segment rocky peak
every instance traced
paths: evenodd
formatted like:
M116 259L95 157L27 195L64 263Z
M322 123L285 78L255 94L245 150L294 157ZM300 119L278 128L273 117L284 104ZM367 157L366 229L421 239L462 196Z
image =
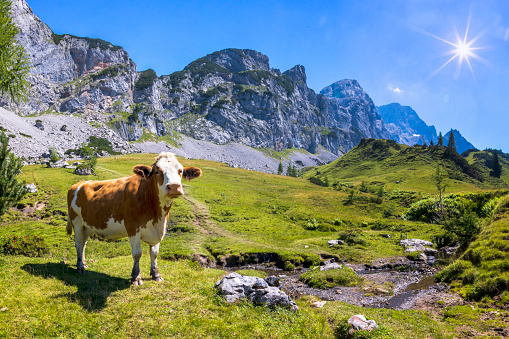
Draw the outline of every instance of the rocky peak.
M11 7L13 20L20 30L16 39L23 45L32 62L30 73L41 76L53 83L67 83L81 76L98 71L112 65L129 63L129 56L122 48L100 39L82 38L67 34L61 35L56 34L34 14L25 0L13 0Z
M390 104L377 107L378 112L390 130L391 130L396 134L392 137L397 141L404 144L411 145L418 143L422 143L422 137L423 135L428 144L432 139L435 143L437 140L437 134L434 125L428 126L410 106L403 106L398 103L392 103Z
M371 99L366 93L357 81L353 79L345 79L336 82L322 89L320 93L328 97L333 98L341 99L346 98L350 99L353 98L357 98L362 100L371 101Z
M251 70L259 70L257 69L268 71L270 70L269 59L266 55L256 51L247 49L236 49L230 48L209 54L205 58L210 60L234 73Z
M307 79L304 66L300 65L297 65L292 68L284 72L283 74L287 76L296 83L301 82L305 84L307 83Z

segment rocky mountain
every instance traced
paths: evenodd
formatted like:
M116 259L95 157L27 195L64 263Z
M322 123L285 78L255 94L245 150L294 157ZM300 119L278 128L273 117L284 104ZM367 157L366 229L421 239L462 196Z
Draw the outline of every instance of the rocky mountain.
M180 71L160 76L150 69L140 72L125 50L106 41L96 38L78 37L68 34L57 35L35 15L24 0L13 0L11 9L13 18L20 30L18 40L25 48L32 61L29 79L32 85L29 102L18 105L0 98L0 105L22 116L37 114L43 122L54 123L54 119L42 118L49 114L61 114L74 119L61 119L70 124L78 117L95 127L90 133L107 138L122 151L131 151L144 148L129 147L127 142L149 140L171 140L180 135L220 145L236 143L256 148L270 148L278 151L291 148L303 149L314 154L331 153L337 157L357 145L362 138L391 139L407 144L414 144L421 134L436 141L436 132L433 126L427 126L411 108L393 104L376 108L372 100L356 80L341 80L326 87L318 94L307 86L305 68L298 65L284 72L271 67L267 56L254 50L232 48L214 52L192 62ZM65 142L66 148L77 138L71 138ZM77 123L75 129L84 129ZM64 146L56 145L57 151Z
M435 144L437 140L437 132L434 125L428 126L410 106L403 106L398 103L392 103L387 105L379 106L378 105L377 110L385 123L387 128L391 134L391 139L403 144L409 145L422 144L422 135L428 144L432 139Z
M24 0L14 0L12 8L13 18L20 29L19 40L31 57L33 66L30 76L32 92L28 103L16 106L4 101L2 106L23 115L52 112L92 117L99 123L112 129L127 141L139 140L143 135L164 136L177 132L197 139L222 144L237 142L253 147L280 150L295 147L316 153L321 147L339 156L353 147L364 137L383 138L390 136L370 99L355 80L340 81L324 89L319 95L307 86L304 66L298 65L285 72L270 67L269 58L264 54L251 50L227 49L210 54L192 62L181 71L158 77L152 69L137 73L136 65L122 48L100 39L82 38L67 34L57 35L33 13Z
M457 152L461 154L467 150L474 149L476 149L476 147L466 140L457 129L453 129L454 137L457 149ZM444 135L444 145L447 145L449 141L449 137L451 132L451 130Z
M392 103L387 105L378 106L377 110L385 123L386 128L390 134L390 139L395 140L400 143L412 146L416 144L422 144L422 136L424 136L425 141L429 144L431 140L436 144L438 139L436 128L432 125L428 126L410 106L403 106L398 103ZM461 153L469 149L476 149L469 141L464 138L458 130L454 129L453 132L454 133L458 152ZM444 145L447 145L450 131L444 137Z

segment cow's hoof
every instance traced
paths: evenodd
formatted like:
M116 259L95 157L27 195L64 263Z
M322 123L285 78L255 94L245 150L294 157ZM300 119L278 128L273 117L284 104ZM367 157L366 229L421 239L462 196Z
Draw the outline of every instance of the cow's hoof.
M139 277L134 280L132 280L132 285L135 286L139 286L143 285L143 283L141 279L141 277Z
M77 269L77 273L82 274L86 273L85 272L85 268L83 267L78 267Z
M160 276L153 277L153 280L158 282L163 281L165 280L159 275Z

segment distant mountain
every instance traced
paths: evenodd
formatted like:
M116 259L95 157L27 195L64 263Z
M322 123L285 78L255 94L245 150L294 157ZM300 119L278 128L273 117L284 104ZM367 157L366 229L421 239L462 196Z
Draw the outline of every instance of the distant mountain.
M457 149L457 152L461 154L462 153L470 149L476 149L476 147L466 140L457 129L453 129L454 137ZM449 130L444 136L444 145L447 145L449 140L450 132Z
M410 106L403 106L398 103L392 103L390 104L376 107L378 112L382 118L391 134L391 139L395 140L400 143L408 145L422 144L422 137L423 135L428 144L432 139L435 144L437 140L437 133L434 125L428 126Z
M393 104L376 108L372 100L356 80L340 80L326 87L318 94L307 86L305 68L300 64L284 72L271 67L267 56L255 50L230 48L215 52L193 61L182 70L166 75L159 76L151 69L140 72L125 50L121 47L97 38L78 37L68 34L57 35L33 13L25 0L12 0L12 16L20 31L17 38L31 58L33 67L30 71L31 92L28 102L15 106L0 99L0 105L21 115L54 113L84 117L92 124L107 129L101 133L107 136L114 133L126 141L149 140L173 140L177 133L218 144L238 143L257 148L271 148L278 151L291 148L303 149L313 153L325 150L339 156L355 147L362 138L393 139L406 144L414 144L420 141L419 135L424 135L428 142L436 136L435 127L426 125L411 108ZM457 142L459 150L463 150L463 142L458 133Z
M304 66L298 65L284 72L271 68L268 56L253 50L227 49L212 53L192 62L182 70L168 75L157 76L153 70L137 72L136 65L125 50L104 40L56 34L33 13L24 0L14 0L12 7L13 19L20 29L18 39L31 58L34 66L31 71L32 94L25 105L9 107L8 101L0 104L22 115L37 113L58 113L78 115L94 119L101 125L109 127L125 140L133 141L148 137L166 137L176 132L198 139L221 144L237 142L254 147L268 147L279 151L288 148L301 148L313 153L323 148L339 156L353 147L364 137L388 138L389 134L369 97L355 80L340 81L328 87L334 88L334 93L325 88L322 94L317 94L307 86Z

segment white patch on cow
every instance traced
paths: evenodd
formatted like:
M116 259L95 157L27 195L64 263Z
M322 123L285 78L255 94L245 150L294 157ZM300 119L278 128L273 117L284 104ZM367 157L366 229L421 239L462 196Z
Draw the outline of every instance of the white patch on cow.
M125 226L124 219L119 222L115 221L114 218L110 218L107 223L107 227L105 229L101 229L87 226L91 230L93 234L97 235L99 237L109 240L115 240L127 237L128 235Z
M71 203L71 207L75 212L78 216L81 216L81 207L78 207L76 203L77 199L77 196L80 189L83 185L88 183L90 181L86 181L86 182L81 183L75 191L73 199ZM75 219L76 221L76 218ZM74 221L73 222L74 224Z
M164 206L169 206L174 198L167 196L167 188L166 188L168 184L176 184L181 185L181 177L179 173L180 169L183 173L183 167L178 161L176 157L173 153L161 153L156 165L164 173L164 177L162 185L158 187L160 199L163 201ZM183 187L182 192L183 194Z
M155 245L161 242L166 232L166 219L163 215L159 220L153 223L152 219L151 221L147 222L146 227L141 229L140 236L141 240L151 245Z

